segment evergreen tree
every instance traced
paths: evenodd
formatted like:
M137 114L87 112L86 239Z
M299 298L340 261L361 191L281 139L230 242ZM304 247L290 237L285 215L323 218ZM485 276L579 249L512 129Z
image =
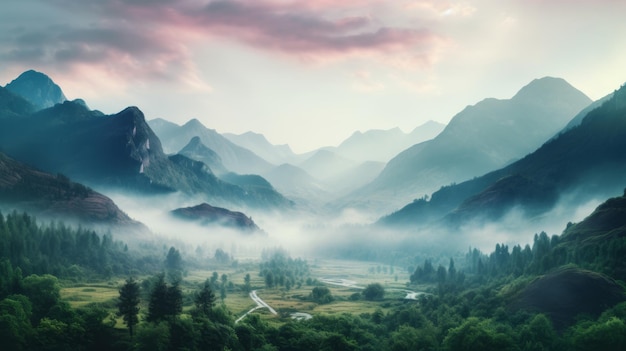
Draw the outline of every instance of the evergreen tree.
M119 291L119 298L118 307L119 315L123 316L124 323L128 326L131 339L133 336L134 327L139 321L138 317L139 309L139 304L140 300L139 295L140 293L139 286L135 280L132 277L128 279Z
M204 284L201 290L195 296L194 301L196 310L205 316L208 316L216 301L216 296L211 288L211 284L208 278L204 283Z
M159 274L150 295L149 307L147 319L148 321L153 322L164 320L174 317L182 312L182 292L177 282L170 286L168 286L165 281L164 274Z

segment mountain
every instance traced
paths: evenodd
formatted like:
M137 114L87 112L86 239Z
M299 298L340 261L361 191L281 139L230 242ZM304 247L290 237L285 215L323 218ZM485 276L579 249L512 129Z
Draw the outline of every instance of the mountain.
M22 97L33 105L38 110L54 106L67 100L60 87L51 80L47 75L33 70L30 70L23 73L13 81L6 85L6 89Z
M298 166L317 179L322 180L328 179L338 175L346 171L357 164L354 161L344 158L329 150L320 149L307 159L297 165Z
M432 140L417 144L405 150L389 161L386 167L374 181L350 195L345 201L349 204L377 201L382 210L390 210L421 196L431 193L440 186L465 180L504 166L528 154L562 129L574 115L591 103L590 99L562 79L546 77L532 81L509 100L486 99L473 106L469 106L455 116L440 134Z
M140 230L148 230L142 224L129 218L111 199L81 184L70 181L67 177L60 174L54 175L37 170L13 159L0 152L0 200L0 204L6 206L34 213L45 218L63 219L75 220L83 224L95 225L121 226L130 227Z
M199 120L193 119L181 126L175 124L161 119L157 119L147 122L153 127L155 132L163 142L164 148L168 153L175 153L182 149L192 138L197 136L204 145L212 150L219 155L225 168L231 171L242 174L259 174L273 167L273 165L268 162L249 150L236 145L214 130L206 128Z
M348 193L360 187L365 185L375 179L385 167L385 163L376 161L366 161L353 166L325 180L326 187L331 190L335 197Z
M35 110L34 106L19 95L13 93L6 88L0 87L0 118L13 118L33 113Z
M159 192L180 191L190 194L202 194L212 201L227 204L269 207L290 205L289 201L275 191L257 194L218 179L205 164L180 155L168 156L163 153L160 141L146 122L143 114L137 107L129 107L115 115L105 116L90 110L78 102L65 102L31 115L17 118L0 118L0 148L16 159L53 173L62 173L88 184L119 187L129 190L147 192Z
M321 205L330 195L320 181L313 177L300 167L285 163L270 170L264 173L263 176L276 187L278 191L294 201L300 205Z
M196 136L192 138L189 142L179 153L191 159L203 162L216 174L223 174L228 172L222 163L220 156L215 152L206 146L201 142L200 138Z
M222 208L212 206L206 203L203 203L199 205L191 207L181 208L171 211L172 215L178 218L200 223L201 225L210 226L221 226L236 229L243 232L256 232L261 231L251 218L240 212L235 212Z
M579 125L561 133L544 144L534 152L508 166L460 184L443 187L432 195L430 200L424 199L417 200L398 211L384 218L379 222L390 224L424 224L444 217L447 224L461 224L471 219L496 220L513 208L519 209L527 216L537 216L552 208L562 198L566 195L573 197L568 201L579 203L616 193L626 186L626 142L626 87L622 87L598 108L589 112Z
M237 145L252 151L262 158L274 164L292 163L297 160L297 156L287 144L281 145L273 145L266 139L264 135L248 131L245 133L237 135L238 134L227 133L221 134L228 140Z
M353 134L336 148L330 150L346 158L361 162L370 161L387 162L403 150L411 146L433 138L435 137L444 129L445 125L433 121L429 121L417 127L410 133L404 133L398 128L386 130L369 130L363 133L358 131Z

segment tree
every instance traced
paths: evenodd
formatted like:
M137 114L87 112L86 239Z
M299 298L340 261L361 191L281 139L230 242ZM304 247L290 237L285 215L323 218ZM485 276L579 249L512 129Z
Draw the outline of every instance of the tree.
M23 284L24 294L28 297L32 304L33 310L33 321L37 321L46 315L52 307L58 303L60 298L60 286L57 278L51 275L46 274L41 276L35 275L30 275L23 280Z
M275 282L274 275L272 272L268 272L265 276L265 283L268 288L270 288L274 287Z
M170 247L165 261L165 265L170 281L178 281L182 279L182 271L183 267L182 262L182 258L179 251L173 247Z
M327 287L314 287L312 290L310 297L312 300L318 303L323 304L328 303L333 301L333 298L330 291Z
M21 350L26 349L27 342L32 333L32 329L30 321L30 303L27 298L14 295L6 298L0 301L0 339L4 348L11 350Z
M374 283L370 284L364 289L362 293L365 299L370 300L379 300L383 298L385 293L384 289L382 285L378 283Z
M247 293L251 291L251 278L249 272L244 278L244 291Z
M211 288L211 284L208 278L204 283L201 290L195 295L194 302L197 311L203 315L208 316L216 301L216 296Z
M139 298L140 292L139 286L135 280L131 277L126 280L126 282L119 291L119 298L118 307L119 315L123 316L124 323L128 326L131 339L133 338L134 326L139 322L138 315L140 308L139 309L140 297Z
M170 286L167 285L164 278L164 274L159 274L150 295L149 306L147 320L153 322L164 320L174 317L182 312L182 292L177 282Z

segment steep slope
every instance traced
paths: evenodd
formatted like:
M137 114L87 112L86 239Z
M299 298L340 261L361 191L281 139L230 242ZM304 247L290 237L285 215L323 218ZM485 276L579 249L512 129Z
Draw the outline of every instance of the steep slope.
M76 220L84 224L93 224L135 227L137 229L143 228L142 224L133 220L120 210L111 199L80 184L71 181L63 175L54 175L36 170L11 158L0 152L0 198L1 205L35 213L39 216Z
M30 103L19 95L15 94L6 88L0 87L0 118L12 118L30 114L35 111L35 107Z
M60 87L51 80L47 75L33 70L30 70L23 73L18 77L7 85L6 88L16 94L28 101L38 110L54 106L55 104L62 103L67 100Z
M221 134L228 140L237 145L252 151L263 159L275 164L292 163L297 160L297 155L295 155L288 144L280 145L273 145L266 139L264 135L252 132L250 131L239 135L230 133Z
M531 216L544 213L555 205L561 196L568 194L575 195L574 201L583 202L593 198L606 197L619 191L625 186L626 170L626 124L626 86L614 93L613 97L598 108L588 113L581 124L564 132L547 142L534 152L506 167L477 178L455 185L445 187L434 193L429 202L425 199L415 201L393 214L381 219L381 223L402 223L414 225L440 218L447 214L445 222L456 224L472 219L496 220L509 210L515 207Z
M15 158L51 172L62 173L89 184L121 187L129 190L154 192L179 191L191 194L199 193L217 202L254 206L287 206L290 202L277 193L250 194L248 190L219 180L204 164L179 155L169 157L164 154L159 140L145 121L143 113L137 107L130 107L115 115L103 116L86 108L82 103L66 101L32 115L0 120L0 147Z
M443 185L461 181L501 167L522 157L535 149L563 128L572 117L591 102L585 95L561 79L547 77L535 80L523 88L512 98L508 100L486 99L473 106L468 107L455 116L442 132L432 140L415 145L404 151L391 160L376 180L352 194L350 201L357 203L370 200L390 201L386 204L380 204L383 209L392 209L417 197L430 193Z
M180 126L160 120L153 120L148 122L162 141L165 150L169 153L179 152L193 137L199 137L201 142L207 147L211 149L219 155L225 168L236 173L247 174L259 174L273 166L268 162L249 150L234 144L213 129L206 128L198 119L193 119Z
M204 145L201 141L199 137L193 137L189 142L179 153L191 159L205 163L215 174L223 174L228 172L222 163L220 156L215 152L209 148Z

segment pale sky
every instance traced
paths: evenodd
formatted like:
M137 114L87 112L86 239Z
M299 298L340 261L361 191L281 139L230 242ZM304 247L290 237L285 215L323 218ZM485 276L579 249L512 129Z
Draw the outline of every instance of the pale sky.
M595 100L626 83L626 0L484 0L456 1L434 0L224 0L3 0L0 9L0 85L5 85L29 68L46 73L61 86L69 99L82 98L94 109L113 114L130 105L138 106L149 119L160 117L181 124L194 117L220 132L242 133L251 130L265 135L274 144L288 143L298 153L326 145L336 145L357 130L400 128L407 132L430 119L445 123L463 108L487 97L508 98L533 79L545 76L562 77Z

